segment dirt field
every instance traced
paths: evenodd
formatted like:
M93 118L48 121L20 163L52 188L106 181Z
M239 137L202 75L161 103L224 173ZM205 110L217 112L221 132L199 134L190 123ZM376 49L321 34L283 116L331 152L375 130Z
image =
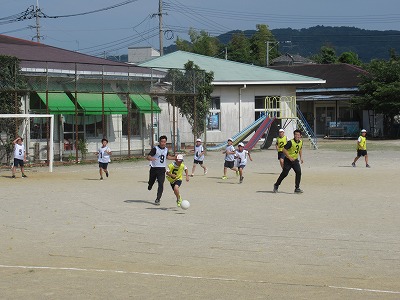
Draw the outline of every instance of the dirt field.
M11 171L0 170L0 279L0 299L400 299L400 141L368 141L371 169L366 168L363 160L359 161L356 168L350 167L355 154L354 141L321 141L319 150L310 150L305 142L302 184L303 195L294 194L294 171L282 182L279 194L272 194L272 186L281 171L274 150L253 151L253 161L246 166L244 184L239 184L234 172L230 171L228 180L222 180L223 155L219 152L209 153L205 160L210 172L204 177L199 167L195 176L181 187L183 198L190 200L191 206L187 212L177 208L171 188L166 182L161 206L153 206L156 190L147 191L148 165L145 161L109 164L110 177L100 182L96 165L57 167L49 174L45 168L31 169L27 171L28 178L11 179ZM192 156L187 156L186 163L191 170Z

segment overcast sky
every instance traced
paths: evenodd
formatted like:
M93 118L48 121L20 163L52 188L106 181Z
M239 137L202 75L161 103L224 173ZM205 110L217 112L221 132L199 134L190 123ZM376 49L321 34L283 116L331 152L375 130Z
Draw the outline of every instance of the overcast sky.
M284 1L252 0L243 1L233 0L165 0L163 5L165 34L164 45L172 44L177 36L187 39L187 32L190 27L208 32L213 36L232 30L238 29L242 30L255 29L256 24L266 24L272 29L289 27L299 29L318 25L331 26L352 26L365 29L384 30L400 30L400 0L337 0L333 1L323 0L288 0ZM108 10L81 16L53 18L40 18L40 32L42 43L94 55L100 55L105 52L109 55L125 54L129 46L150 46L159 49L158 32L158 17L152 15L158 12L158 0L138 0L128 4ZM36 0L0 0L0 33L29 40L36 40L35 19L12 22L15 18L11 17L26 11L31 5L36 6ZM124 2L126 0L70 0L66 1L46 0L39 0L39 6L42 13L48 16L62 16L93 11Z

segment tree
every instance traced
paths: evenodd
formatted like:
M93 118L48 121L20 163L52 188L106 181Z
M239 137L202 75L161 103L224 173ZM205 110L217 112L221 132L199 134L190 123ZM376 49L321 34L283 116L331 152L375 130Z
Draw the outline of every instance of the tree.
M251 46L250 41L245 35L243 32L239 32L241 33L236 33L232 35L232 37L227 46L228 54L228 59L232 61L240 62L245 63L252 63L251 50Z
M334 48L327 46L322 46L319 53L313 56L312 55L312 60L320 64L331 64L336 63L338 59L337 58L336 53Z
M362 64L361 60L359 60L358 56L355 52L349 51L348 52L344 52L339 56L338 61L341 63L345 63L358 66L361 66Z
M220 51L220 44L217 38L210 36L207 32L203 30L199 32L192 28L190 28L189 33L190 38L190 42L183 40L179 38L176 41L177 48L180 50L199 54L209 56L217 56Z
M19 60L15 57L0 55L0 114L11 114L20 113L22 103L20 100L21 94L20 90L24 89L26 85L20 71ZM0 118L0 148L5 149L1 151L2 157L0 157L0 161L6 156L8 162L12 152L12 146L11 142L15 136L18 125L16 122L22 122L22 119L18 119L14 122L10 122L10 119L6 119Z
M384 115L384 129L386 133L390 133L396 119L394 118L400 114L400 60L395 57L388 61L380 60L374 60L365 67L369 74L363 75L359 88L361 95L352 99L352 104L354 108L369 110L373 110Z
M276 41L272 33L269 29L267 25L263 24L257 24L256 26L257 30L251 38L251 47L253 62L255 65L262 66L266 66L267 45L267 41L272 43ZM273 59L279 55L276 47L271 47L270 45L269 59Z
M204 133L206 118L210 108L211 100L211 94L213 90L212 83L214 76L212 72L206 72L200 68L191 61L189 61L184 66L185 71L183 72L177 69L169 71L165 79L172 82L172 93L178 89L186 93L183 95L175 95L175 100L173 95L167 96L167 102L171 104L175 103L175 104L179 109L181 115L185 117L192 128L192 132L195 137L201 136L202 133Z

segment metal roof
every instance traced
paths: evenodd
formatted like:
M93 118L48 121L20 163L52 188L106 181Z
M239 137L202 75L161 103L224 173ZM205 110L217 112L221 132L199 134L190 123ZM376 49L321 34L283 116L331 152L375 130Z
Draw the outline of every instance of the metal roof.
M74 74L74 64L80 64L78 72L95 72L100 73L105 72L109 75L122 76L129 71L130 73L148 77L155 76L150 69L113 61L80 53L35 42L16 38L0 34L0 55L7 55L17 57L21 62L21 68L27 72L46 72L46 68L53 71L65 73L65 70L70 70Z
M177 51L139 64L143 67L162 68L183 68L185 63L192 61L202 69L214 72L214 85L239 85L243 84L258 85L284 85L291 84L295 85L314 84L320 84L325 83L325 80L276 70L268 68L220 59L182 51Z

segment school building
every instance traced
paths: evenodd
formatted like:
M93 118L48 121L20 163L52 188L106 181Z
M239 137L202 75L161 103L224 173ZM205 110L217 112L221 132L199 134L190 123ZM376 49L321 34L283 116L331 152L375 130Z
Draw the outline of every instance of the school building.
M266 97L280 99L281 106L285 106L285 101L296 101L296 87L301 86L317 86L326 82L325 80L317 78L246 64L210 57L182 51L178 51L138 64L143 67L160 68L182 68L189 60L206 71L214 73L211 111L208 117L205 138L207 143L216 144L226 140L241 131L247 126L253 122L266 112ZM159 134L171 136L172 127L179 128L178 137L181 143L193 143L193 137L190 126L186 120L178 114L173 118L173 109L161 96L158 103L161 108ZM281 119L280 126L286 128L288 136L292 137L292 131L297 128L297 124L287 119ZM297 118L297 111L292 111L292 116ZM173 126L173 119L177 123Z

